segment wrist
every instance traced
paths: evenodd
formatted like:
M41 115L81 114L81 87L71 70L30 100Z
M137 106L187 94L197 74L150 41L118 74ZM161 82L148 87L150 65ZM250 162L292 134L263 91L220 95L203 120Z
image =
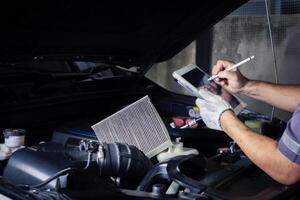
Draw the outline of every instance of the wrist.
M248 80L248 78L245 82L245 83L241 89L240 89L239 93L243 94L248 95L252 93L253 93L256 83L256 82L252 80Z
M226 110L222 113L221 114L219 120L220 125L225 132L226 132L226 130L228 126L229 125L230 125L232 120L237 118L236 117L236 116L233 110L231 109L227 109L229 110Z

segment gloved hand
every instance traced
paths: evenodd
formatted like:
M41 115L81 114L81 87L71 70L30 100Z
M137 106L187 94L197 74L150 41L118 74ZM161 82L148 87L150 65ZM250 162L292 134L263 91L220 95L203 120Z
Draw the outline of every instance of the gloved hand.
M200 108L200 114L203 120L207 127L212 128L210 129L222 130L222 128L220 122L221 115L226 111L230 110L233 111L233 110L229 103L226 101L220 96L214 94L210 92L203 88L202 87L199 91L200 95L205 99L200 99L199 97L196 101L196 105Z

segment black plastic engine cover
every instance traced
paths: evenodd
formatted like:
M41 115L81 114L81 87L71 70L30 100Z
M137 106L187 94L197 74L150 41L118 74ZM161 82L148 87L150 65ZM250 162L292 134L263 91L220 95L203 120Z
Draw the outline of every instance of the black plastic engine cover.
M51 143L51 149L56 149L56 152L51 152L43 151L33 148L24 148L19 150L15 152L9 160L3 174L3 180L10 183L14 184L29 185L35 185L40 183L48 178L57 172L63 169L72 165L71 160L61 151L62 145L55 143ZM51 188L65 187L67 183L67 175L58 178L49 183L47 186Z

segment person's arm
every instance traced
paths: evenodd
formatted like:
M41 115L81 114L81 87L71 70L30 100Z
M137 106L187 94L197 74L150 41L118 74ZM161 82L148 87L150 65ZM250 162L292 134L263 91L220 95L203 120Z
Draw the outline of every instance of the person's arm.
M281 138L278 142L270 138L257 134L243 124L235 115L230 105L224 99L205 90L201 90L201 95L205 99L197 99L196 104L200 109L200 114L204 122L208 127L213 129L222 130L237 143L243 152L248 156L250 160L275 180L283 184L288 185L294 184L300 180L300 126L298 123L300 119L300 110L298 110L294 113L293 118L289 121L286 129Z
M253 162L265 172L274 179L279 182L286 185L290 185L295 183L300 180L300 165L297 164L291 161L285 156L281 153L278 147L277 141L256 133L252 131L248 128L235 116L233 112L229 111L225 111L220 118L220 122L221 126L226 133L237 143L242 150L249 158Z
M224 69L233 65L230 61L220 61L213 67L213 75L218 74L220 78L216 78L215 82L221 85L227 90L233 93L243 93L282 108L285 108L290 111L295 111L292 118L288 123L287 128L278 142L272 139L256 133L248 128L237 118L232 110L225 100L216 96L212 97L213 94L200 96L207 96L205 100L197 99L196 103L200 109L200 115L207 126L214 129L223 130L239 145L242 150L249 158L254 163L274 179L282 184L289 185L296 183L300 180L300 127L299 123L300 119L300 110L295 110L300 99L299 90L299 86L276 86L271 84L260 82L250 81L241 74L238 70L227 72Z
M298 85L277 85L269 83L258 81L248 81L242 89L241 87L240 93L251 97L256 99L267 103L279 108L287 111L294 112L300 102L300 86Z
M233 63L228 61L223 60L219 60L215 66L214 66L212 71L212 75L218 75L220 78L215 79L215 82L223 87L230 92L235 93L241 93L256 99L267 103L284 110L292 112L294 111L300 102L300 86L292 85L277 85L265 82L249 80L245 77L236 69L232 71L223 71L227 68L233 65Z

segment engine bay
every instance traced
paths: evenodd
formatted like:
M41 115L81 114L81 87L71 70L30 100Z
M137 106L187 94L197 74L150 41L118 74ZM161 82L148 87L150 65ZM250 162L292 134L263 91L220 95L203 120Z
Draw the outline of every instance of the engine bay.
M176 153L176 148L194 149L196 153L175 156L162 160L157 157L148 158L143 152L134 146L123 143L99 143L94 131L90 127L99 118L93 119L72 121L55 129L48 141L40 141L30 145L32 141L24 143L25 138L14 141L20 145L12 148L13 153L8 158L1 161L1 170L2 176L0 184L1 194L12 195L13 199L95 199L112 197L116 199L272 199L276 198L283 199L296 193L297 186L287 187L276 182L253 164L243 153L238 146L221 132L206 128L201 120L191 126L183 126L188 124L187 118L196 119L195 113L190 111L191 107L173 102L173 109L178 116L166 115L162 117L174 145L172 151ZM262 133L280 133L286 124L279 120L275 120L264 124ZM4 129L4 136L10 139L25 136L26 132L22 129ZM265 117L253 112L246 112L239 116L241 120L245 121L261 119ZM168 102L168 98L153 98L155 105L161 113L167 113L160 110ZM182 119L187 124L179 124L178 119ZM185 114L190 113L192 118Z
M224 132L208 129L199 118L199 111L194 106L195 98L179 95L169 92L143 77L129 77L120 77L66 84L62 83L41 88L33 92L31 96L22 96L23 91L27 92L26 85L22 84L23 90L19 90L18 99L13 101L2 99L0 118L2 122L2 128L0 151L0 194L12 199L97 199L102 198L125 199L275 199L283 199L296 194L297 186L288 187L277 183L253 164ZM149 158L139 148L123 143L99 143L95 133L91 127L93 125L141 98L145 95L149 96L167 130L173 146L156 156ZM283 121L275 119L271 120L266 116L250 111L239 114L240 121L251 123L259 120L265 121L257 131L274 138L279 138L286 125Z

